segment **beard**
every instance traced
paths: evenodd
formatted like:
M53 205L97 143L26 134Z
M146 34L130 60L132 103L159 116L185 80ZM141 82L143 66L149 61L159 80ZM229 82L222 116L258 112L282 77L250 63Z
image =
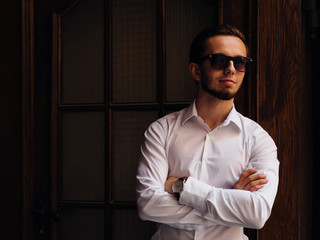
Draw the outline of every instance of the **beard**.
M236 96L237 92L238 91L233 91L228 87L222 90L217 90L209 87L210 83L210 82L208 78L202 74L201 77L200 83L203 90L212 96L221 100L228 100L232 99Z

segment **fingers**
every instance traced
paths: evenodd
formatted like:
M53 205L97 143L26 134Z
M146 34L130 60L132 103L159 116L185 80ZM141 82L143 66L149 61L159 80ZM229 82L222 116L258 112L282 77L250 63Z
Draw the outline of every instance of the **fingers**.
M242 184L244 190L248 190L253 187L259 185L267 183L268 180L267 180L265 175L263 174L258 174L256 175L251 175L246 178Z
M238 189L252 191L250 192L256 191L262 188L268 182L267 177L266 175L262 174L255 174L259 170L255 169L249 169L244 172L243 172L235 186L234 189Z
M247 171L243 172L238 181L236 185L236 186L238 185L240 187L244 187L247 183L246 179L251 175L256 173L259 170L255 169L248 169Z
M264 185L269 181L266 179L260 179L250 182L245 186L244 186L243 190L247 190L253 192L258 190L264 187Z
M171 194L173 194L172 187L173 183L179 178L176 177L168 177L165 183L165 191Z

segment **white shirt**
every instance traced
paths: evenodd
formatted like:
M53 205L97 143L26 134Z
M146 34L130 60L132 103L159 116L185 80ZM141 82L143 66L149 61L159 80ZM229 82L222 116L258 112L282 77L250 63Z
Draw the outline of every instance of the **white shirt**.
M159 240L177 239L218 240L231 240L248 239L243 233L243 227L258 229L262 227L270 215L277 191L278 181L279 162L277 158L277 149L273 140L261 126L237 112L233 106L226 120L212 131L197 114L195 102L183 110L168 115L151 124L145 133L145 139L141 147L141 154L137 176L137 201L139 216L144 220L150 220L158 223L158 229L152 239ZM267 175L268 183L261 189L255 192L233 189L241 174L249 168L254 168ZM164 190L165 182L168 176L181 177L188 177L179 200Z

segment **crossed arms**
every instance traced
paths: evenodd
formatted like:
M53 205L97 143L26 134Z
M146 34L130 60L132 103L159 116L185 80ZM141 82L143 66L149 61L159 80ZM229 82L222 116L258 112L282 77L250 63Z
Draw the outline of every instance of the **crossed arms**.
M145 135L145 140L141 147L141 155L137 178L137 203L140 217L143 219L166 224L176 228L193 230L218 225L231 226L239 226L251 228L262 228L265 223L270 216L273 203L276 195L278 183L278 173L279 163L277 159L276 148L272 140L269 141L262 146L257 145L255 150L253 149L249 163L246 169L239 178L233 189L226 189L218 188L209 185L189 176L179 200L179 202L172 194L171 186L177 177L184 177L182 176L168 176L169 169L163 139L160 139L156 131L149 129ZM256 174L258 169L261 174Z
M242 173L237 183L235 184L234 189L245 190L252 192L256 191L262 188L268 181L267 177L265 174L259 173L261 174L256 174L258 171L258 169L249 169ZM165 191L171 194L173 194L172 187L173 183L179 178L177 177L168 177L165 183Z

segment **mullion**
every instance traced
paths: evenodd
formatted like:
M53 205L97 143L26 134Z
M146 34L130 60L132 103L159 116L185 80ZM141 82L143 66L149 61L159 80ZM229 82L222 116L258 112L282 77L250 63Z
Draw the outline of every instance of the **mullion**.
M59 110L63 112L66 111L74 111L72 112L78 111L82 112L89 111L105 111L105 104L84 104L82 105L63 105L59 106Z

